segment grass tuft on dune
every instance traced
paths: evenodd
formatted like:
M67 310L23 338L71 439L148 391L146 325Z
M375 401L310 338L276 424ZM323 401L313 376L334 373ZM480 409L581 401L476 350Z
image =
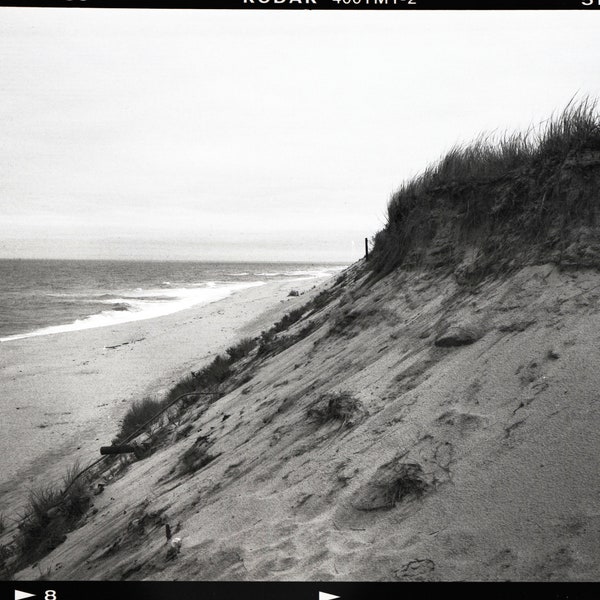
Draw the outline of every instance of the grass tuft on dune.
M498 137L482 135L470 144L455 146L435 164L427 168L414 179L404 182L389 200L386 226L375 237L371 263L375 273L381 276L400 266L407 268L418 266L455 267L463 260L465 247L470 246L480 253L503 261L506 268L523 247L542 243L548 235L552 246L568 246L570 230L576 225L594 224L597 215L598 181L585 177L584 168L597 163L600 150L600 117L595 100L586 98L577 102L573 101L559 114L552 117L537 128ZM432 254L429 247L436 246Z

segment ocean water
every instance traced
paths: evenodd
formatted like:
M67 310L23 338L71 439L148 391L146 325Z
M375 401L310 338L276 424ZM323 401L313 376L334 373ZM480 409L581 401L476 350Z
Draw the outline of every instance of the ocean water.
M329 277L343 269L344 265L292 263L221 263L130 261L50 260L0 260L0 342L8 342L15 339L105 326L157 317L224 298L238 290L263 284L269 281L289 281L291 290L295 280L311 278L319 279Z

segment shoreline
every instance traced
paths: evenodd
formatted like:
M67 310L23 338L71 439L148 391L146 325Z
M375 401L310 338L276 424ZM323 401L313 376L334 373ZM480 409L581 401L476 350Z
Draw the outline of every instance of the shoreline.
M112 308L108 306L122 305L131 302L132 298L124 299L110 303L106 300L107 306L106 310L79 318L73 321L56 325L48 325L32 330L0 337L0 344L8 343L19 340L42 336L115 326L167 316L185 310L202 306L225 299L237 292L250 288L265 285L264 280L255 282L239 283L229 282L225 284L185 289L188 293L192 290L203 293L204 297L196 299L185 298L181 299L174 295L172 301L153 307L145 307L137 311L131 311L126 308ZM170 289L155 293L168 297L169 293L179 291ZM142 302L144 297L140 296Z
M0 444L5 466L0 484L0 511L10 517L26 500L28 490L51 484L60 485L65 472L76 462L85 465L99 457L99 446L109 444L118 431L121 419L131 402L148 395L160 396L191 370L196 370L242 337L255 336L270 326L286 312L306 302L309 297L308 291L331 278L316 277L303 279L271 281L261 285L236 291L224 298L159 317L107 326L11 340L0 345L0 381L5 396L0 409L4 432ZM287 296L293 288L303 295L293 297Z

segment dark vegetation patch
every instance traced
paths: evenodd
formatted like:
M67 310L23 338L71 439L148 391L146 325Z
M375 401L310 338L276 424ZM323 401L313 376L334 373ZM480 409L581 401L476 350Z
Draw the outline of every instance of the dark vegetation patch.
M537 131L507 135L499 139L482 136L470 145L454 147L438 162L413 179L404 183L389 201L386 227L376 235L370 265L376 279L400 266L407 268L422 267L454 270L460 282L511 269L528 262L547 261L549 256L561 263L567 254L572 259L600 263L600 255L596 251L589 256L589 239L579 250L570 247L577 230L584 226L597 224L600 178L600 119L594 101L584 100L576 104L571 102L560 115L551 119ZM470 258L466 258L466 248L474 250Z
M192 446L185 451L181 458L180 473L185 474L194 473L205 466L216 458L216 456L212 455L209 451L211 444L209 440L206 436L199 436Z
M325 393L327 394L320 395L315 405L308 410L307 415L315 422L320 425L333 421L341 422L342 426L352 427L363 419L367 413L360 401L347 391Z
M66 474L61 486L51 484L31 491L25 509L18 526L18 532L13 543L3 549L0 564L0 575L7 580L13 573L38 560L65 541L68 532L74 529L88 509L91 500L88 488L88 480L84 477L76 477L80 470L79 465L75 464Z
M162 400L147 398L133 402L123 419L121 429L114 442L122 442L131 436L149 420L156 418L156 423L160 429L161 422L157 417L178 399L182 399L181 406L185 408L197 403L200 398L204 398L206 404L218 398L222 393L221 387L234 373L232 365L248 355L258 343L256 339L244 338L237 344L228 348L225 355L217 355L209 364L197 371L193 372L176 383ZM181 414L181 409L174 408L167 416L169 422L177 421ZM156 424L152 422L149 427Z
M198 391L198 383L194 373L187 375L175 384L169 391L165 399L165 405L177 398L185 394L190 394L190 398L193 398L192 393Z
M158 414L165 406L164 402L147 397L141 400L133 402L124 417L122 422L121 429L117 437L118 440L124 440Z
M231 365L234 360L230 357L217 355L210 364L204 367L197 372L192 373L196 381L197 389L203 389L208 390L216 388L226 380L231 374Z
M278 333L287 329L301 318L305 311L305 307L300 307L285 314L280 321L276 322L273 327L269 331L276 333Z
M251 338L247 337L242 339L242 340L233 346L227 348L226 352L232 362L237 361L245 357L256 347L258 342L255 338Z
M392 509L397 504L403 501L420 498L427 490L429 486L421 466L416 463L403 463L395 459L378 468L374 475L368 482L358 489L352 502L355 509L366 511Z

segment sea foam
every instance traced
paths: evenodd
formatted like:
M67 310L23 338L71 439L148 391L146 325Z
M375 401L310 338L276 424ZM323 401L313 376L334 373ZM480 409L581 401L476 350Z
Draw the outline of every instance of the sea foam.
M164 316L199 305L206 304L221 300L229 296L236 291L264 285L263 281L218 284L214 282L208 282L199 287L143 290L139 288L121 297L103 298L101 302L111 306L111 308L70 323L45 327L26 333L12 335L0 338L1 342L53 334L77 331L108 326L149 319Z

